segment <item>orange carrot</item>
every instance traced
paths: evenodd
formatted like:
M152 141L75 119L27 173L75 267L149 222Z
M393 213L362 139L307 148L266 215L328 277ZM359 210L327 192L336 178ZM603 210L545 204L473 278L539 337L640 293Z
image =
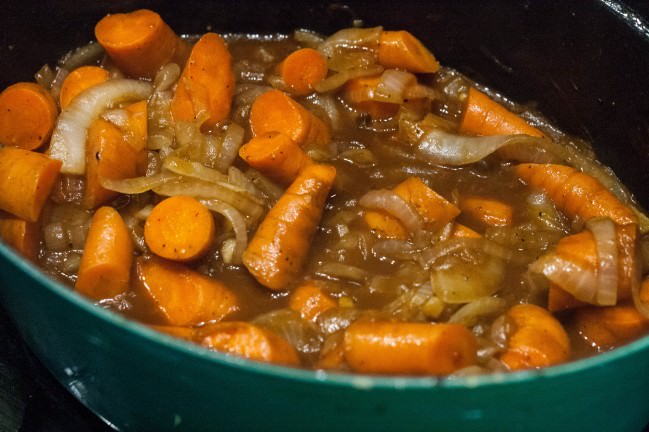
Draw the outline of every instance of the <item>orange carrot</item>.
M570 341L566 332L560 323L546 309L530 304L519 304L511 308L505 315L505 319L509 325L511 331L508 336L507 348L499 359L512 370L546 367L562 363L568 360L570 353Z
M511 206L501 201L485 197L469 195L461 198L460 203L460 208L463 213L475 220L487 225L494 226L506 226L511 225L513 217L513 210Z
M343 369L345 366L344 348L342 340L332 348L324 352L321 349L320 357L313 368L320 369L328 370L337 369Z
M101 184L101 178L117 180L138 176L138 157L143 151L138 153L128 144L122 131L115 125L100 118L92 123L88 131L87 138L85 188L83 201L85 208L94 208L107 202L117 197L119 193L104 188Z
M0 95L0 144L32 150L40 147L49 140L54 127L58 111L55 101L48 91L36 83L22 82L7 87Z
M434 73L440 68L439 64L431 52L416 38L410 33L406 31L383 31L380 36L378 51L378 62L387 68L398 68L407 70L416 73Z
M646 277L642 280L639 294L639 298L641 302L645 303L649 303L649 277Z
M453 224L452 236L458 238L479 238L483 237L480 234L464 225L457 223Z
M215 350L244 357L253 360L293 366L298 366L300 361L296 351L284 338L270 331L246 322L235 322L219 323L210 327L210 334L203 339L201 344L206 347Z
M0 208L12 214L29 222L36 222L60 172L61 162L50 158L43 154L11 147L0 148L0 200Z
M154 307L163 320L165 324L175 326L190 326L210 321L218 321L239 310L238 301L233 292L219 281L201 274L181 264L163 260L155 257L146 261L140 258L136 263L137 277L137 288Z
M542 132L529 124L524 120L487 96L487 95L472 87L469 90L464 110L462 116L459 128L459 133L474 135L504 135L523 134L531 136L540 137L544 136Z
M130 274L133 257L133 243L128 229L119 213L111 207L101 207L94 214L88 232L75 286L76 290L89 297L96 300L111 298L127 290L129 286Z
M639 336L649 330L649 320L643 315L631 304L608 307L585 307L578 310L575 315L575 323L580 335L588 343L599 350L608 350L614 348Z
M438 230L456 217L461 212L458 208L431 189L417 177L410 177L393 188L393 191L411 205L423 219L430 230ZM385 212L374 210L364 211L364 220L371 229L381 236L400 239L406 239L408 235L407 231L398 220Z
M315 321L320 314L330 309L334 308L338 305L337 301L325 293L321 287L312 281L310 281L301 285L292 292L289 301L289 308L300 313L301 317L306 320Z
M395 322L376 322L356 321L346 329L344 337L344 358L353 371L365 373L446 375L475 363L477 346L476 339L464 325L454 324L405 323Z
M321 120L285 93L277 90L271 90L259 96L253 103L250 112L250 125L254 136L265 134L269 132L281 132L287 135L300 146L311 145L317 145L324 146L330 144L331 138L328 126Z
M0 237L9 245L15 249L19 253L28 259L34 262L38 259L41 239L41 232L39 224L30 222L4 214L0 214Z
M148 163L146 147L148 139L148 110L147 101L143 100L129 105L124 109L127 113L126 122L121 128L124 134L126 143L130 145L136 153L137 157L136 163L137 167L137 176L144 175L146 171Z
M358 111L365 112L373 119L385 119L393 117L398 112L400 105L395 103L391 103L373 100L372 97L380 81L380 75L374 76L355 78L348 81L343 88L342 93L342 97L353 107Z
M253 276L263 285L274 290L285 289L299 273L307 257L311 241L322 215L324 205L337 172L333 166L313 164L304 169L270 210L258 228L243 255L243 262Z
M303 168L312 162L311 158L288 136L280 132L268 132L254 137L247 143L240 148L239 153L240 157L248 164L279 184L286 186L292 182Z
M289 55L277 66L276 70L278 74L291 93L297 95L307 95L313 91L313 86L326 78L328 70L326 60L317 50L310 48L304 48L294 51Z
M211 129L219 122L228 118L230 111L232 98L234 93L234 73L232 67L232 59L226 43L221 36L214 33L206 33L194 46L186 66L179 79L171 106L172 115L176 121L192 121L202 116L206 116L201 128L205 132Z
M636 224L638 219L631 209L621 202L598 181L589 175L567 166L551 164L522 164L514 167L514 172L530 186L543 190L562 212L571 217L579 216L583 221L595 217L608 217L619 225Z
M178 195L167 198L156 205L147 218L144 227L144 237L147 245L152 252L161 257L181 262L194 260L203 256L209 249L214 242L215 226L214 219L210 211L202 204L191 196Z
M592 233L588 229L579 233L564 237L557 244L553 253L560 258L573 263L583 270L596 274L598 270L598 263L597 246ZM616 226L616 235L618 254L618 284L617 299L627 299L631 297L631 291L632 281L635 276L634 272L636 225ZM581 306L587 304L576 299L567 291L568 287L562 285L563 281L557 280L550 285L548 301L548 307L550 311L558 311Z
M157 13L144 9L131 12L107 15L98 22L95 28L95 36L117 67L126 74L135 78L153 78L161 67L171 62L177 63L182 66L185 62L188 50L186 43L167 25Z
M82 66L69 73L69 74L65 79L61 87L59 98L61 109L67 107L74 98L85 90L108 80L110 76L110 74L107 70L97 66Z

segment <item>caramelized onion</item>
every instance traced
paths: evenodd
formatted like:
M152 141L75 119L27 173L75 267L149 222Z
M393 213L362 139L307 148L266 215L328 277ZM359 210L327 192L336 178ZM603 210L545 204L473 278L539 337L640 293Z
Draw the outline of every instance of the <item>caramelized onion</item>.
M240 264L242 255L247 246L248 242L247 230L245 220L239 211L232 206L217 200L200 200L201 203L210 210L220 214L227 220L232 228L235 235L235 240L234 247L232 251L232 255L228 263L236 264Z
M377 101L391 103L400 104L404 103L405 94L407 89L413 86L417 83L416 77L411 73L404 71L392 69L387 69L382 74L376 89L373 93L373 99Z
M336 90L344 85L348 81L352 79L379 74L383 71L383 67L377 64L366 67L353 68L341 71L315 84L313 87L317 92L322 93L330 92Z
M525 135L498 135L473 137L451 134L438 129L433 129L423 134L416 145L415 151L422 159L432 163L441 165L460 166L478 162L501 148L510 145L519 144L533 145L544 139Z
M597 288L595 298L595 304L602 306L609 306L617 304L618 278L618 256L616 230L614 222L608 218L595 218L587 221L586 226L592 233L596 243L597 249L598 266L597 277Z
M572 295L577 299L588 303L595 304L598 281L597 274L570 261L561 258L552 253L543 256L530 265L530 270L537 273L542 273L550 280Z
M162 172L151 176L144 176L117 180L100 177L100 184L106 189L125 194L138 194L146 192L167 182L181 177L177 175L169 172Z
M493 297L484 297L466 304L456 311L448 320L449 323L457 323L462 324L468 327L474 327L482 317L494 315L502 313L506 306L506 302L504 299Z
M363 207L376 210L382 210L398 219L410 233L416 233L422 229L423 223L421 216L415 211L411 205L393 191L383 189L371 191L367 193L359 200L359 204Z
M152 90L152 85L148 82L126 79L114 79L97 85L81 93L61 112L53 132L48 152L51 158L62 161L61 172L71 174L85 174L85 147L87 131L91 123L100 116L103 111L125 101L134 100L140 100L148 98Z
M163 162L163 168L176 174L187 176L214 183L228 183L228 177L224 174L216 170L207 167L200 163L187 160L176 156L170 155L165 158Z
M356 49L367 49L374 50L378 47L380 36L383 30L382 27L374 27L372 28L349 28L338 31L326 39L318 48L326 57L332 57L337 48Z

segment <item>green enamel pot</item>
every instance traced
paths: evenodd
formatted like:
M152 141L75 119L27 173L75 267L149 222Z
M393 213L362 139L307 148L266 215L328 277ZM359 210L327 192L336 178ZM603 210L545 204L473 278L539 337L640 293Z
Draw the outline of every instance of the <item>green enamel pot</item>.
M539 431L640 431L649 421L649 337L598 356L544 370L451 379L375 377L307 371L262 364L215 353L156 332L96 306L50 278L0 244L0 299L29 347L68 390L107 423L122 431L314 430ZM600 158L613 167L641 201L649 204L649 77L649 32L641 16L626 5L607 0L598 1L530 2L523 1L463 2L309 2L107 1L90 2L25 0L11 3L0 17L0 55L1 85L26 79L45 62L52 62L70 48L90 40L94 23L106 13L148 7L159 12L180 33L200 33L209 25L218 32L287 32L300 26L329 33L361 18L366 25L410 30L430 46L442 63L456 68L520 102L535 101L539 109L563 129L592 140Z

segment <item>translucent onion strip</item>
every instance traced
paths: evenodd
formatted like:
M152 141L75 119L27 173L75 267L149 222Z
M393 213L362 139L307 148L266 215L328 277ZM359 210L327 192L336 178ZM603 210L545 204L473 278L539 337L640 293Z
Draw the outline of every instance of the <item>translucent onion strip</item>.
M405 96L406 90L412 86L416 85L417 81L416 77L411 73L404 71L392 69L387 69L382 74L376 89L373 93L373 99L377 101L399 104L403 104Z
M473 137L451 134L438 129L434 129L424 133L416 145L416 153L424 160L438 165L459 166L478 162L503 147L515 144L522 144L533 145L545 139L521 135L500 135Z
M416 233L422 229L423 225L423 221L421 217L411 205L393 191L383 189L379 190L370 191L363 196L358 202L362 207L375 210L382 210L398 219L410 233Z
M230 123L227 127L223 140L221 150L219 157L215 162L215 168L223 172L227 170L237 157L239 149L243 143L244 135L245 131L242 127L235 123Z
M595 218L587 221L586 226L592 233L596 243L597 249L598 264L597 281L597 290L595 298L595 304L603 306L609 306L617 304L618 278L618 255L616 231L614 222L607 218Z
M546 254L530 265L530 270L537 273L541 273L553 282L572 295L577 299L591 304L595 303L598 281L597 274L570 261L562 259L554 254Z
M50 147L48 151L51 158L62 161L61 172L67 174L84 174L86 159L85 148L87 133L90 124L101 115L104 110L114 107L118 104L126 101L147 99L152 91L152 85L148 82L126 79L114 79L95 86L81 93L61 112L52 135Z
M336 90L344 85L349 80L366 76L377 75L383 71L383 67L380 65L370 65L372 66L348 69L334 74L313 86L316 91L320 93L330 92Z
M332 57L337 48L356 49L369 49L374 50L378 47L380 36L383 30L382 27L374 27L372 28L349 28L338 31L326 39L318 48L326 57Z
M180 178L180 176L169 172L162 172L151 176L144 176L126 179L115 180L102 177L99 179L102 186L106 189L125 194L138 194L146 192L163 184L168 181L176 180Z
M227 219L235 235L235 242L230 261L233 264L240 264L242 255L246 248L248 243L248 237L246 224L244 218L238 210L232 206L223 202L216 200L200 200L200 202L212 211L220 214Z
M472 327L477 324L482 317L495 315L503 312L506 306L506 302L504 299L493 297L484 297L467 304L458 309L449 319L448 323L455 323L462 324L468 327Z
M228 183L228 176L214 169L209 168L198 162L190 161L176 156L170 155L165 158L163 162L163 168L173 173L203 180L214 183Z

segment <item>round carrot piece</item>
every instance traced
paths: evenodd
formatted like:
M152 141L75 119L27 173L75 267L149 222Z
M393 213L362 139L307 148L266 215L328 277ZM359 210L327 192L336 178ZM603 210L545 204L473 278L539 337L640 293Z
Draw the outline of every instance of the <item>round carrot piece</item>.
M467 328L459 324L442 324L356 321L346 329L344 337L344 353L347 363L354 371L366 373L395 374L418 374L445 375L475 363L477 344L474 336Z
M406 31L383 31L380 36L378 52L378 59L379 63L387 68L398 68L407 70L416 73L435 73L439 68L439 64L431 52L415 37L410 33Z
M65 79L62 85L59 97L60 105L62 109L69 105L72 100L79 94L85 90L103 82L108 80L110 75L108 71L98 66L82 66L72 71Z
M146 221L144 229L145 240L150 250L158 256L172 260L182 262L197 259L204 255L213 243L215 228L214 220L210 211L193 197L180 195L167 198L154 207Z
M239 156L252 167L258 170L275 182L284 185L290 184L304 167L312 163L311 158L288 136L280 132L270 132L253 137L247 144L241 147L239 151Z
M252 360L263 361L272 363L297 366L301 363L293 346L284 338L270 331L246 322L222 322L209 327L209 333L203 340L201 344L206 347L215 350L248 358Z
M390 118L397 114L399 108L399 104L377 101L372 98L380 81L380 75L376 76L362 77L351 79L344 85L342 94L343 98L357 110L366 113L373 119L383 119Z
M250 112L250 125L254 136L271 132L281 132L287 135L300 146L311 144L324 146L329 144L331 139L329 128L325 123L285 93L277 90L271 90L259 96L253 103Z
M186 45L162 19L159 14L149 10L143 9L132 12L108 15L100 20L95 27L95 34L98 41L118 68L131 77L140 77L153 78L158 70L167 63L174 62L182 64L186 55Z
M11 147L5 147L0 150L0 198L0 208L12 214L29 222L36 222L39 218L42 209L49 196L60 171L61 162L50 158L44 154Z
M7 87L0 95L0 144L32 150L40 147L49 140L54 127L58 111L55 101L48 91L36 83L22 82Z
M277 72L292 94L298 95L305 95L313 92L313 86L323 80L327 75L328 70L326 60L317 50L310 48L304 48L295 51L285 58L277 67Z
M568 360L570 353L570 340L564 328L555 317L544 308L530 304L519 304L511 308L505 315L512 329L505 352L501 355L500 360L512 370L546 367L558 364Z
M133 242L126 224L118 212L113 207L101 207L95 213L92 219L78 273L75 289L87 296L96 300L111 298L127 290L129 285L131 268L133 259Z

